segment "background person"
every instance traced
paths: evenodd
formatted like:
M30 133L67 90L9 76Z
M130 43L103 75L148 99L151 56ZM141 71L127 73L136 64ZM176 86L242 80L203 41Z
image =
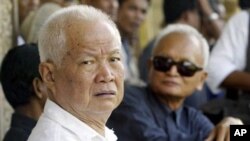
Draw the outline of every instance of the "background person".
M174 24L167 27L157 36L151 60L149 62L149 81L148 86L144 87L134 86L128 86L125 90L125 96L121 104L112 114L108 123L109 127L114 129L120 141L136 141L140 140L147 141L204 141L205 139L222 141L229 140L229 124L243 124L239 119L227 118L215 127L213 125L201 112L188 106L183 105L184 100L194 92L194 90L201 90L207 75L205 69L208 62L209 52L208 44L199 32L190 26L181 24Z
M1 68L0 76L1 78L1 82L4 94L7 100L14 110L14 112L12 116L10 128L5 135L3 141L27 141L30 134L42 112L47 97L47 93L46 88L39 74L38 67L40 62L39 58L38 49L36 44L24 44L24 45L12 48L7 54L4 58Z
M113 21L116 21L117 17L117 11L119 6L118 1L119 0L80 0L82 4L84 4L89 5L101 10L107 14L111 17Z

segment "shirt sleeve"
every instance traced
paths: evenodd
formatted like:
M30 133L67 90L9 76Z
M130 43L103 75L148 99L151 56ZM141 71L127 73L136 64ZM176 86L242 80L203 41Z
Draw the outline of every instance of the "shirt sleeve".
M236 70L243 70L245 67L246 63L246 56L248 32L248 12L244 11L237 14L231 18L225 27L222 34L212 51L209 62L207 70L208 72L208 77L207 82L209 87L212 91L213 93L217 93L220 91L219 86L226 77L231 73Z

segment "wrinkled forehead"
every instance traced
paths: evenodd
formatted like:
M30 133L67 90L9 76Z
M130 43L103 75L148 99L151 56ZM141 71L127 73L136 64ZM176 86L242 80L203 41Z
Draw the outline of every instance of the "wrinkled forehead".
M96 21L90 21L84 22L86 21L76 20L78 21L69 22L66 26L66 32L67 40L70 42L74 42L79 41L77 42L83 41L86 43L96 41L105 41L109 40L113 42L118 42L119 44L119 37L117 37L117 34L115 28L111 26L108 22L100 21L102 20Z
M116 49L121 49L121 44L120 39L117 34L114 28L109 23L102 21L97 21L93 22L89 21L90 22L85 22L78 20L79 21L74 21L67 24L66 27L66 40L67 46L71 49L76 49L80 48L86 50L100 51L100 50L109 52L108 51Z

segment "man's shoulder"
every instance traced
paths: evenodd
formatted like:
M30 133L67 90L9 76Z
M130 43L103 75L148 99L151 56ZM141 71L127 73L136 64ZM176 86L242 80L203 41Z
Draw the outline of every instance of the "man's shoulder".
M183 105L183 110L190 116L194 117L195 116L203 116L202 112L201 111L190 106L185 105L184 107Z
M120 113L127 114L131 115L131 112L135 114L139 113L138 112L142 113L146 113L150 112L151 106L150 104L150 100L148 95L149 93L148 88L145 86L141 86L127 85L125 89L124 97L121 104L118 107L115 111ZM123 111L130 111L129 113L125 112Z
M144 100L146 96L147 90L148 89L144 86L127 85L126 85L125 87L124 100L125 101L134 101L134 100L138 102L138 99L142 99L140 101Z
M201 111L189 106L184 106L183 110L185 111L185 115L186 113L189 120L189 123L194 124L192 125L200 126L204 124L205 127L205 123L209 128L213 127L213 124L212 123Z
M48 119L40 119L37 124L36 126L32 131L31 135L29 137L28 141L59 141L76 140L78 139L74 139L75 137L76 136L72 136L71 132L67 130L64 129L64 127L52 120Z
M249 16L249 11L247 10L243 10L239 12L232 16L232 19L236 20L237 19L245 19L246 17L246 20Z
M28 140L29 141L43 141L47 140L50 141L54 141L55 137L56 136L57 136L56 132L60 131L59 130L58 126L60 126L57 123L52 120L48 119L44 114L42 114L37 123L37 124L34 129L33 129L31 134Z
M28 138L30 134L36 123L36 121L35 120L23 115L16 112L12 115L11 123L11 127L10 128L5 135L4 140L2 141L26 141Z
M147 91L146 87L137 86L131 85L126 85L125 88L124 97L121 103L116 110L113 111L113 113L126 114L131 115L131 112L137 113L138 111L143 112L147 112L149 108L147 96ZM126 112L129 111L130 111L130 112Z
M5 135L3 141L25 141L27 140L29 135L24 131L21 129L13 128L11 127Z
M247 22L248 24L249 15L249 11L245 10L243 10L235 14L231 17L227 23L226 27L232 27L230 26L237 28L235 29L239 28L239 25L244 26L240 28L244 28L243 27L248 25Z
M132 94L139 93L144 93L146 88L145 86L140 86L128 84L126 84L125 87L125 92L128 93Z

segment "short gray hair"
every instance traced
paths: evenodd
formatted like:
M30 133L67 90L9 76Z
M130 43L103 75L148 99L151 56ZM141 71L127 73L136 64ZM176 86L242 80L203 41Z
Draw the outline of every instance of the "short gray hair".
M89 6L77 5L79 6L71 6L57 11L50 16L41 29L38 42L40 58L41 62L44 62L49 60L54 62L55 64L60 66L62 62L61 61L64 55L65 55L69 48L67 48L67 44L65 31L67 24L71 22L73 20L80 20L85 22L89 22L102 21L107 22L111 27L114 31L115 37L120 46L121 44L121 38L119 32L116 27L115 23L110 19L111 18L99 10Z
M197 38L201 45L202 54L203 60L203 67L205 70L208 64L209 56L209 47L207 42L205 38L194 28L188 25L184 24L170 24L161 31L156 38L156 40L154 44L154 48L158 45L162 38L172 33L183 33L188 35L193 36Z

